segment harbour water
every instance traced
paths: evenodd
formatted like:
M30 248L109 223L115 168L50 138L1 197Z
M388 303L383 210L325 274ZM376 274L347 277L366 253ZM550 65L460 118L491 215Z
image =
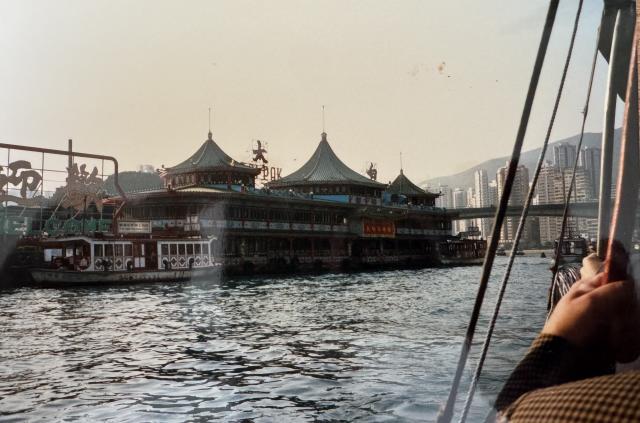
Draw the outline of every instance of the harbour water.
M481 267L448 268L219 281L98 288L36 290L24 288L0 292L0 421L238 421L249 422L288 421L432 421L447 393L476 292ZM518 257L474 404L470 421L483 420L499 388L543 324L549 278L549 260L532 257ZM474 364L506 259L498 257L470 363Z

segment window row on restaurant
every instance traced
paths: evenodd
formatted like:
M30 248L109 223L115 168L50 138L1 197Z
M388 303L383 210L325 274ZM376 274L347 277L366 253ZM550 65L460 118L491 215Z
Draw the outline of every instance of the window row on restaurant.
M175 187L187 185L243 185L253 185L254 183L253 177L249 175L241 175L216 172L210 173L195 173L176 175L166 179L165 181L165 185L171 185Z
M418 219L408 219L397 222L396 225L398 228L417 229L442 229L446 230L451 229L451 221L446 220L438 217L439 216L433 216L431 217L426 217Z
M316 186L309 186L291 187L295 191L307 194L322 195L355 195L381 197L381 191L378 189L367 187L358 186L332 185L318 185Z
M125 218L140 219L160 219L164 218L179 219L194 215L198 215L204 219L251 220L260 221L308 223L332 225L345 224L345 215L341 213L328 211L316 211L300 209L268 208L256 207L215 205L198 208L194 206L180 206L142 205L135 207L130 207L125 212Z

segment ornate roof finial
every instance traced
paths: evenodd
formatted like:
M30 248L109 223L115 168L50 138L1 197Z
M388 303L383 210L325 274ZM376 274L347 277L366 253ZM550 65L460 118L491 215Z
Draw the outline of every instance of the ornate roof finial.
M402 153L400 150L400 174L403 174L403 164L402 157Z
M208 140L212 140L211 122L211 109L210 106L208 110L209 112L209 127L208 136Z
M322 105L322 132L325 133L325 107L326 106Z

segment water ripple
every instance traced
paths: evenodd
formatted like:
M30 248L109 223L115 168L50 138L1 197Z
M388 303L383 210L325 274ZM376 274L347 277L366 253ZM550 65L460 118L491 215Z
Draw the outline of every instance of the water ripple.
M139 285L121 287L56 290L18 289L0 292L0 415L3 421L205 421L214 419L239 422L288 421L432 421L448 389L476 291L479 267L280 278L258 278L227 282ZM543 323L548 276L546 260L526 257L518 259L472 413L472 421L484 417L498 389ZM470 363L475 364L479 343L486 327L489 307L485 307ZM505 259L498 260L488 298L491 306Z

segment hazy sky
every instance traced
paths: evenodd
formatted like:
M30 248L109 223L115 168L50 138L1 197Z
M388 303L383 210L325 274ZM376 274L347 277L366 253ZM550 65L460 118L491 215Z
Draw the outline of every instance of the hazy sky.
M368 160L377 163L381 182L396 177L402 150L405 172L417 182L426 178L455 172L489 158L510 153L548 3L542 0L435 1L431 0L369 1L242 1L50 1L0 0L0 141L65 149L67 138L73 138L76 150L115 155L124 169L134 169L140 164L173 166L194 152L207 136L207 107L213 107L213 138L236 160L248 160L252 139L267 141L270 160L289 174L313 153L322 133L321 105L326 105L326 130L333 148L348 165L362 173ZM570 75L554 133L554 139L577 134L602 1L586 1ZM561 5L526 144L530 149L542 143L570 36L577 1L565 1ZM601 130L605 69L600 59L588 130Z

